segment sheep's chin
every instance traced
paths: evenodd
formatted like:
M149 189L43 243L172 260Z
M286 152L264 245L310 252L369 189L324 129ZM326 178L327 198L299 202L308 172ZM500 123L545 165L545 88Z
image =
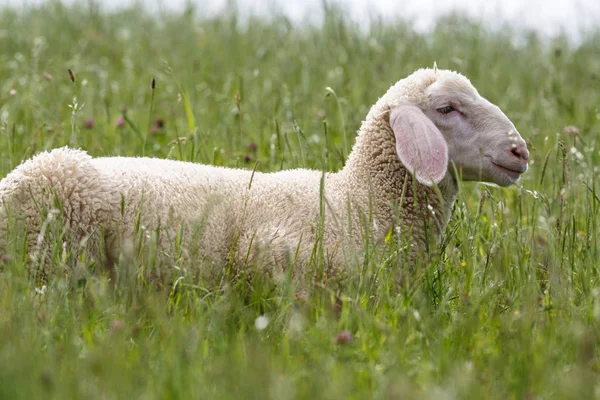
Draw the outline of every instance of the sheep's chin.
M511 169L490 160L487 167L488 171L488 176L485 182L492 183L499 186L504 187L508 187L518 182L522 173L522 172Z
M523 172L515 171L494 162L490 159L486 158L485 162L478 168L469 169L464 167L458 171L458 177L462 178L463 181L476 181L491 186L508 187L518 183Z

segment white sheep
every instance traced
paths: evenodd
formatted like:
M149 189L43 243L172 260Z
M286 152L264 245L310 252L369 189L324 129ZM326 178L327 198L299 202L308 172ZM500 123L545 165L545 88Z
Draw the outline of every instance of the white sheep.
M137 225L149 233L160 230L159 250L168 253L174 251L177 240L189 255L223 267L227 265L260 265L270 270L285 269L293 260L295 274L303 274L314 256L320 237L324 259L328 267L343 268L354 257L363 257L366 240L381 240L392 229L410 233L414 249L424 250L430 237L438 237L448 221L457 192L457 172L463 180L485 181L504 186L512 185L527 168L528 150L514 125L499 108L480 96L468 79L457 72L435 69L419 69L395 84L376 102L363 122L345 166L337 173L300 169L263 173L161 159L113 157L93 158L83 151L65 148L44 152L21 164L0 182L0 193L4 206L0 208L0 218L5 219L9 211L26 224L30 249L38 245L43 224L38 208L41 203L56 207L57 199L66 224L77 241L90 236L87 248L112 266L125 240L131 242ZM0 247L6 243L6 223L2 220Z

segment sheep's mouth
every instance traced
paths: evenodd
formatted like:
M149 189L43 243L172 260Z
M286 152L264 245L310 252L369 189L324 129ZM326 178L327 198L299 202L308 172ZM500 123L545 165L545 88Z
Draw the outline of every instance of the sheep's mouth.
M498 163L493 160L491 160L492 166L493 164L495 168L500 171L505 175L506 175L514 181L517 181L522 173L526 171L526 166L524 170L519 170L508 167Z

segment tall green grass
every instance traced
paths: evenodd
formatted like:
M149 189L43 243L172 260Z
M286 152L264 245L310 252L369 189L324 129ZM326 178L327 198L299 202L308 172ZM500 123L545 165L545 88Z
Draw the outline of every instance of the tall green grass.
M43 288L27 274L22 239L15 229L0 271L0 398L510 398L600 398L600 323L599 228L600 35L591 33L577 46L561 37L546 43L533 34L491 30L453 15L439 22L432 34L416 34L407 23L379 24L364 34L335 9L329 9L322 27L296 27L283 17L242 23L234 12L211 20L199 20L192 8L179 15L148 16L140 7L109 14L90 7L66 7L53 3L45 7L0 11L0 176L4 176L21 161L42 150L65 145L78 145L93 155L147 155L268 171L301 167L332 170L342 167L355 133L370 107L392 84L418 68L436 65L465 73L483 95L506 111L530 146L532 163L520 186L505 189L464 182L437 256L423 271L408 271L393 260L370 259L341 284L312 288L306 296L281 287L262 274L233 280L226 270L215 279L176 263L162 280L154 280L156 253L152 247L123 260L115 287L101 274L93 274L86 258L62 249L60 225L55 227L48 283ZM257 329L255 323L262 314L269 320L265 329Z

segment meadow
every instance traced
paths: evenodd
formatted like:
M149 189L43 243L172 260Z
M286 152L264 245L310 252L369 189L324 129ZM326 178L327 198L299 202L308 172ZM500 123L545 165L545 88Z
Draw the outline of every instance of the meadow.
M145 155L269 171L298 167L340 169L363 117L389 86L418 68L436 65L466 74L482 95L502 108L529 144L530 168L517 187L501 188L475 183L463 183L450 222L430 264L415 272L375 259L348 268L348 279L339 285L316 285L303 296L258 274L247 279L230 279L226 265L218 281L193 274L191 263L176 259L160 284L143 278L153 259L142 254L121 264L115 286L78 256L62 254L59 240L51 261L52 273L44 284L30 277L25 266L28 257L17 232L6 254L0 254L0 398L95 398L306 399L600 398L600 80L600 33L590 33L578 44L559 37L546 42L532 32L514 32L508 27L496 31L456 16L445 17L430 34L417 34L408 23L374 24L364 33L335 9L329 9L321 26L295 27L283 17L242 22L234 11L209 20L197 18L201 10L188 9L180 14L151 16L138 6L109 14L91 5L69 7L53 4L19 11L0 9L0 178L36 152L65 145L81 147L93 155ZM406 276L399 290L393 283L398 272Z

